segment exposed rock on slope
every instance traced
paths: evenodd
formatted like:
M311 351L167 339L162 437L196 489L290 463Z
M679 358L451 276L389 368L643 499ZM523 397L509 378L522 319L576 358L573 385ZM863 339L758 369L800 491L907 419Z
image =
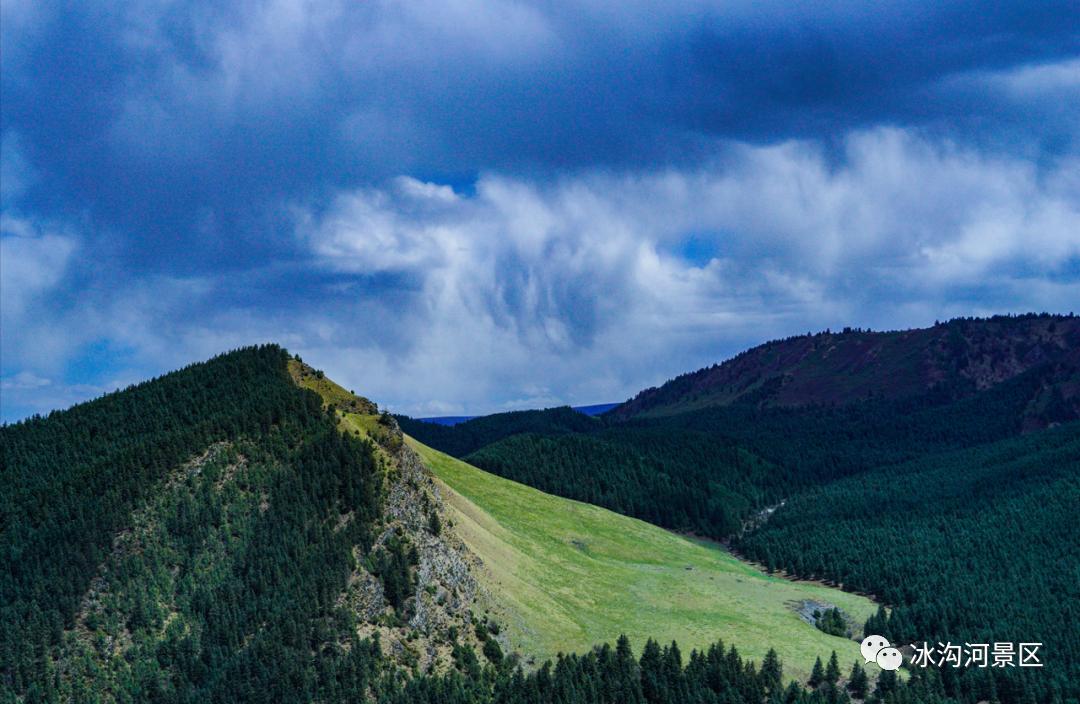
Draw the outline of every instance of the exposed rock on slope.
M480 595L480 588L471 570L475 559L450 527L443 527L443 501L438 489L414 452L402 442L389 457L383 525L372 551L384 550L395 537L416 551L413 588L400 609L395 609L387 598L383 585L365 566L365 561L358 555L357 568L350 579L350 585L343 598L361 619L361 635L378 634L384 652L395 656L402 665L439 668L449 661L451 641L477 643L473 620ZM392 432L401 437L395 422Z
M375 444L384 469L384 513L374 545L367 556L356 553L356 567L341 598L357 616L360 635L377 635L384 653L394 656L401 665L423 669L440 669L450 662L452 643L469 643L481 650L478 632L486 635L486 620L479 611L486 598L472 572L477 561L445 519L445 508L438 488L414 451L405 444L398 422L388 414L378 414L375 404L348 391L296 359L289 366L295 382L320 394L327 406L333 405L339 415L341 430L367 438ZM404 545L410 562L407 596L396 607L387 593L385 579L373 573L371 556L394 551L396 545Z

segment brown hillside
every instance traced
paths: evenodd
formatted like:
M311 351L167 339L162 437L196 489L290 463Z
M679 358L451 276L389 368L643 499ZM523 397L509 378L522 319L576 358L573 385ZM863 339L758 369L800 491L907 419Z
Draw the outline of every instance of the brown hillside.
M921 394L935 388L947 388L959 396L974 394L1036 368L1046 375L1046 403L1075 401L1080 394L1080 318L1073 316L1030 315L981 319L957 319L925 329L879 332L848 329L789 338L760 345L723 363L678 377L659 387L647 389L611 412L614 416L624 418L642 414L663 415L699 408L737 403L773 406L846 403L873 398L901 398Z

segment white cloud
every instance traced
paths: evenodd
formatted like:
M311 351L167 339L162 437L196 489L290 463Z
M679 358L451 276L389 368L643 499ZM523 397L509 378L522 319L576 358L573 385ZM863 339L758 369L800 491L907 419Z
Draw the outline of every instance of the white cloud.
M52 380L47 378L41 377L32 372L24 371L8 377L0 378L0 389L8 390L38 389L52 385Z
M1080 297L1080 188L1075 161L1040 169L1027 161L983 155L894 128L850 134L837 159L809 141L763 146L728 144L706 165L690 170L578 173L545 183L494 173L483 175L470 195L409 177L336 195L320 208L292 207L298 242L312 257L295 265L330 282L308 296L259 277L138 277L88 286L82 297L46 309L39 304L74 260L75 242L9 218L4 243L5 373L25 372L49 379L82 344L104 338L132 351L133 365L155 374L241 344L278 340L346 385L393 409L416 414L488 412L518 407L621 400L641 388L774 337L845 325L898 329L956 315L1043 310L1067 311ZM9 318L35 306L46 313L10 335ZM683 250L689 236L709 246L691 256ZM36 354L7 354L34 341ZM223 295L254 286L251 298Z
M1031 286L1029 281L1059 277L1080 255L1080 197L1065 164L1046 174L1024 161L984 156L894 128L851 134L839 166L812 143L792 142L770 147L733 146L724 158L696 171L580 175L547 185L496 175L481 177L474 196L464 197L433 184L361 190L340 196L328 214L302 222L301 235L327 268L351 271L405 269L422 281L421 304L402 313L399 324L412 332L411 344L389 356L376 346L327 353L350 382L411 412L443 407L491 410L527 397L577 402L620 399L636 389L769 336L844 324L898 327L972 311L965 290L986 287L1009 293L1000 300L982 293L983 312L1032 308L1066 310L1076 285ZM686 261L676 251L689 232L713 241L719 254L707 262ZM542 384L541 394L525 390L525 384Z
M987 75L987 80L1002 88L1017 98L1027 99L1048 95L1063 97L1068 94L1074 97L1080 96L1080 58L1073 58L1062 61L1022 66Z
M75 239L71 236L50 231L42 232L31 221L0 214L0 314L3 318L5 327L19 324L29 305L59 283L76 248Z

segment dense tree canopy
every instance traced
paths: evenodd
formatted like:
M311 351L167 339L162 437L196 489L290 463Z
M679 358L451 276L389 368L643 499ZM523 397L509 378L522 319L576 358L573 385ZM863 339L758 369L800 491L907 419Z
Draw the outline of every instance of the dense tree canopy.
M365 679L364 648L338 653L326 636L348 625L350 616L334 604L352 568L352 546L368 547L380 504L372 446L339 432L317 396L294 385L286 373L286 352L274 346L241 350L71 409L2 428L2 568L0 572L0 676L4 691L25 696L27 701L237 701L251 693L282 690L305 702L304 691L316 691L321 668L350 668L350 677ZM329 658L316 658L311 647L326 641Z
M1076 697L1079 678L1080 630L1076 626L1080 596L1077 574L1080 528L1075 518L1080 502L1080 422L1019 438L925 458L832 483L793 498L764 525L736 542L738 549L771 568L842 583L845 588L873 593L893 607L888 617L868 626L893 642L994 643L1042 642L1043 668L1032 672L1014 667L994 672L998 697L1018 702L1027 691L1045 702L1064 692ZM973 692L984 698L989 694L985 671L965 670L959 683L952 669L945 681L948 693Z

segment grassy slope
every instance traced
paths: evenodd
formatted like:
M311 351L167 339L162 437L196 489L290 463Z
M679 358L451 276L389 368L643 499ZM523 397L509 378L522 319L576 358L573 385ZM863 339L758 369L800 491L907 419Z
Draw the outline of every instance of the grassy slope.
M298 386L315 391L323 400L324 407L333 404L338 410L366 415L375 414L379 411L373 402L367 399L356 395L327 377L321 372L291 357L287 363L288 372Z
M835 648L845 671L858 656L857 642L827 635L798 619L791 604L808 598L838 605L861 622L877 608L868 599L811 583L797 583L770 576L716 548L696 543L654 526L594 506L556 497L478 469L408 438L409 442L441 482L455 529L485 564L480 576L494 597L496 619L506 626L513 646L541 661L559 652L580 652L625 632L638 649L649 636L665 642L675 639L686 652L722 639L752 658L760 659L771 645L781 655L787 675L805 678L817 655L825 659Z

